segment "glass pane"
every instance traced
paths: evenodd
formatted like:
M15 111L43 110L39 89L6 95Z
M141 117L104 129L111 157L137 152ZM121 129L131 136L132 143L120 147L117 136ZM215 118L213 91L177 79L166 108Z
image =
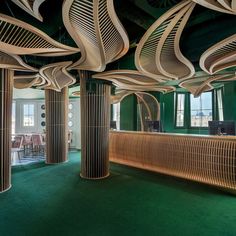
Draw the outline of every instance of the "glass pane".
M211 121L212 119L212 93L210 92L205 92L207 93L203 93L200 97L196 98L195 99L192 94L190 97L191 107L191 126L194 127L208 127L208 121Z
M194 98L194 97L191 93L190 98L191 106L191 110L200 110L200 97Z
M184 112L183 111L179 111L177 112L176 125L177 127L181 127L184 126Z
M116 121L117 130L121 129L120 128L120 103L116 103L115 105L114 103L112 107L113 111L113 115L112 120L115 121Z
M207 92L205 93L204 93L200 96L202 109L210 109L211 111L212 107L212 94L211 92Z
M177 104L178 102L177 106L177 110L184 110L184 101L185 95L183 94L178 94L177 100L178 100Z
M185 94L177 94L177 104L176 119L176 126L179 127L183 127L184 125L184 110L185 98Z
M219 120L222 121L224 120L223 112L223 108L222 95L222 90L220 89L218 90L217 91L217 96L218 106L218 110Z
M23 107L23 126L34 126L34 104L24 104Z

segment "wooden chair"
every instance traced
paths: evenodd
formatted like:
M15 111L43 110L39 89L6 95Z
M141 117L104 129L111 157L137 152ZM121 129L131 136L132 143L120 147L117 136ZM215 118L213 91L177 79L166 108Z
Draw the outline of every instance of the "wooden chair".
M13 141L12 142L12 146L11 150L12 154L12 160L11 160L13 163L13 158L15 154L16 152L17 154L17 155L19 162L21 162L21 158L20 153L23 152L24 152L23 143L23 136L15 136Z

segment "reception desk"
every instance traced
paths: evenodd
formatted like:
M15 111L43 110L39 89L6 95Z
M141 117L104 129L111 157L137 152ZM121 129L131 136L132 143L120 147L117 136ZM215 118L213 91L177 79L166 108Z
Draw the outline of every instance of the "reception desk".
M220 187L231 192L236 193L236 137L232 136L185 135L181 134L136 132L118 131L110 131L110 147L109 151L110 157L110 161L135 167L170 175L200 182Z

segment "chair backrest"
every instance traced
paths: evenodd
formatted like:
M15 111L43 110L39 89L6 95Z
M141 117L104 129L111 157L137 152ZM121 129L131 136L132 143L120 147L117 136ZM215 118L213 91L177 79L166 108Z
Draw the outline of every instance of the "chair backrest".
M23 145L30 145L32 143L32 139L31 135L23 135Z
M69 130L68 133L68 143L70 144L72 141L72 130Z
M32 140L33 146L43 145L42 144L42 139L40 134L33 134L32 136Z
M14 140L12 144L12 148L22 148L23 146L23 136L16 136L15 135Z

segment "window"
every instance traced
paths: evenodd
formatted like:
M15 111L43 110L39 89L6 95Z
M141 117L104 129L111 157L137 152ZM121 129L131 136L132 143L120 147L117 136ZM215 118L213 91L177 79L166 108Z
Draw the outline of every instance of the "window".
M211 121L212 119L212 92L204 92L206 93L202 93L200 97L195 98L191 93L190 98L190 107L191 123L191 127L208 127L208 121Z
M176 117L176 126L179 127L183 127L184 125L184 110L185 98L185 94L181 93L183 94L180 93L178 94L177 95L177 102Z
M217 92L217 96L218 110L218 117L219 121L223 121L224 119L223 113L223 109L222 94L222 89L218 89Z
M113 104L113 115L112 120L115 121L116 121L116 126L117 130L120 130L120 103L115 103L117 104Z
M34 126L34 104L24 104L23 107L23 126L25 127L32 126L30 127Z

